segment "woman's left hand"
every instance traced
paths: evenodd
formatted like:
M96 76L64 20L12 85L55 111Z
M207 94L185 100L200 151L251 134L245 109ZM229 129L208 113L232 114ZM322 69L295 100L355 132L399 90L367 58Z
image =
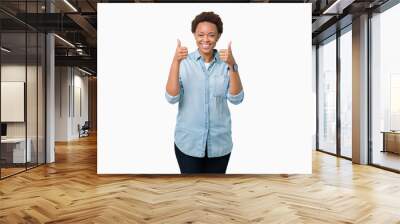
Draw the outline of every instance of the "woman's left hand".
M223 49L219 50L219 55L221 60L225 62L230 67L232 67L235 63L235 61L232 53L231 46L231 40L228 45L228 49Z

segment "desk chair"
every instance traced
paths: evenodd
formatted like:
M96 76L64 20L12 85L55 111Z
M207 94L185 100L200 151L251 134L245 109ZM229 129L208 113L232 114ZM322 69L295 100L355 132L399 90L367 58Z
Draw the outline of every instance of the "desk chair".
M81 128L79 124L78 123L79 138L82 137L86 137L90 134L88 132L90 128L89 121L85 121L84 125Z

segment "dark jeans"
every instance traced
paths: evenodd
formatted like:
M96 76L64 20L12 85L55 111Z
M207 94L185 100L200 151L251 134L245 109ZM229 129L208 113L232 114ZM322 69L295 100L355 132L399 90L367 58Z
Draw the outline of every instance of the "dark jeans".
M220 157L208 158L207 153L207 145L205 150L206 154L204 158L193 157L185 154L181 152L179 148L174 143L176 157L180 168L181 174L185 174L208 173L214 173L225 174L229 160L230 154Z

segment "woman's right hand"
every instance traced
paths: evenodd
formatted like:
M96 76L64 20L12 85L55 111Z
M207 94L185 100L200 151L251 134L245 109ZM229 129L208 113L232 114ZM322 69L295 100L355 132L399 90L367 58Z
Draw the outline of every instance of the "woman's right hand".
M171 96L176 96L180 93L179 72L180 62L187 57L188 53L188 49L186 47L182 47L179 39L177 39L177 45L174 57L171 66L169 74L167 83L166 88L167 93Z
M177 39L177 45L174 57L174 61L175 61L179 63L184 59L187 57L188 53L188 51L187 47L183 47L182 48L181 43L179 39Z

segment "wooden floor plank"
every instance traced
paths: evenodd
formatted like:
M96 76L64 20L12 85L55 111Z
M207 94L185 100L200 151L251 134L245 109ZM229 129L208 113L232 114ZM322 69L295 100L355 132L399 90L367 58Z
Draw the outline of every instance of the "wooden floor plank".
M313 152L313 175L235 175L219 176L211 175L195 176L163 175L96 175L96 135L76 141L56 144L56 163L42 166L0 181L0 223L213 223L386 223L400 223L400 175L373 167L353 164L349 161L318 152Z

